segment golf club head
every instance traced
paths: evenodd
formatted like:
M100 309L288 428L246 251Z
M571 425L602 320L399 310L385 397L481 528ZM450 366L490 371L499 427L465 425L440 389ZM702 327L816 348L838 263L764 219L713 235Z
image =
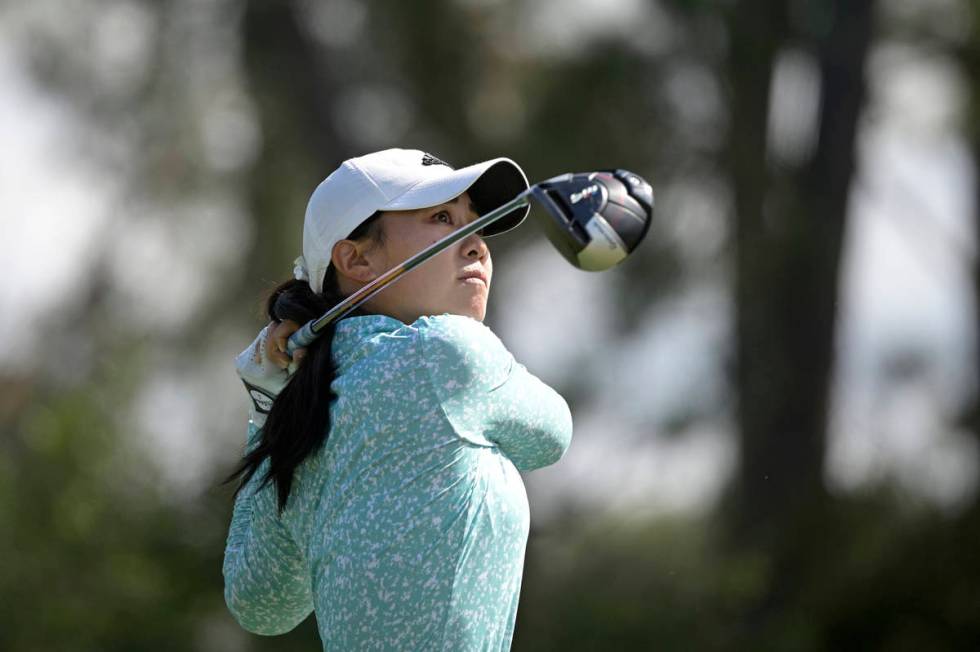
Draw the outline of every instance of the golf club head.
M538 218L552 244L574 266L585 271L601 271L611 268L626 258L645 237L651 223L654 200L652 187L638 175L622 169L560 175L537 184L531 188L531 194L546 211L547 215Z

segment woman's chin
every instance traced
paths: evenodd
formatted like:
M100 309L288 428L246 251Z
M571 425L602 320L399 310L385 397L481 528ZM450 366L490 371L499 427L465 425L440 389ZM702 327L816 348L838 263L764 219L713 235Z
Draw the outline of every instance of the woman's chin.
M474 301L468 305L464 306L460 313L469 316L474 319L482 322L485 316L486 310L486 302L482 301L478 302Z

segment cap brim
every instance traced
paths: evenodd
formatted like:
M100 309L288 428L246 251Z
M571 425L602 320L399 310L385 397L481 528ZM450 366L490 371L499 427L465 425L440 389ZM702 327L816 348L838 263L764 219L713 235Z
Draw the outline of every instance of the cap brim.
M381 210L412 210L434 206L444 203L467 191L478 213L483 215L511 200L529 187L527 179L520 167L509 158L497 158L455 170L448 169L445 175L424 180L382 207ZM520 225L531 210L528 205L514 210L499 218L479 232L482 236L487 237L506 232Z

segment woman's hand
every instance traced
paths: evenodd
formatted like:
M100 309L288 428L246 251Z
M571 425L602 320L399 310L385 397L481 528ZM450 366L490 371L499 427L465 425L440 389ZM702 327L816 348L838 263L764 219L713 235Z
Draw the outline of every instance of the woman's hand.
M271 321L268 326L268 335L265 342L265 352L266 358L281 369L287 369L291 362L295 362L294 369L298 367L307 353L307 348L299 348L294 351L292 361L286 352L288 339L293 333L301 328L300 324L290 320L284 320L280 322Z
M307 348L296 349L293 361L285 353L289 336L301 327L293 321L277 322L273 321L262 329L254 341L235 358L235 367L253 402L253 412L251 417L261 426L274 401L307 353Z

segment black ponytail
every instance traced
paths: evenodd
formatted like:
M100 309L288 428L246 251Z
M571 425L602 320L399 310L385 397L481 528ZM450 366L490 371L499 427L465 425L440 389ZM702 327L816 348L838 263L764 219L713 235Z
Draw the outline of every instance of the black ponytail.
M265 459L269 459L269 467L259 484L260 489L275 481L279 514L285 509L291 488L294 471L302 461L322 447L329 435L330 405L337 395L330 389L336 370L332 354L332 346L336 322L331 322L308 348L305 359L275 400L262 428L258 445L244 457L239 465L222 483L228 483L240 477L236 495L256 472ZM345 298L340 291L335 268L332 264L327 267L320 294L314 293L308 282L291 279L278 286L266 300L266 309L269 319L277 321L288 320L303 324L322 315ZM381 212L376 212L352 232L346 239L357 240L367 237L377 246L383 244L384 236L379 219ZM371 315L359 307L343 317Z

